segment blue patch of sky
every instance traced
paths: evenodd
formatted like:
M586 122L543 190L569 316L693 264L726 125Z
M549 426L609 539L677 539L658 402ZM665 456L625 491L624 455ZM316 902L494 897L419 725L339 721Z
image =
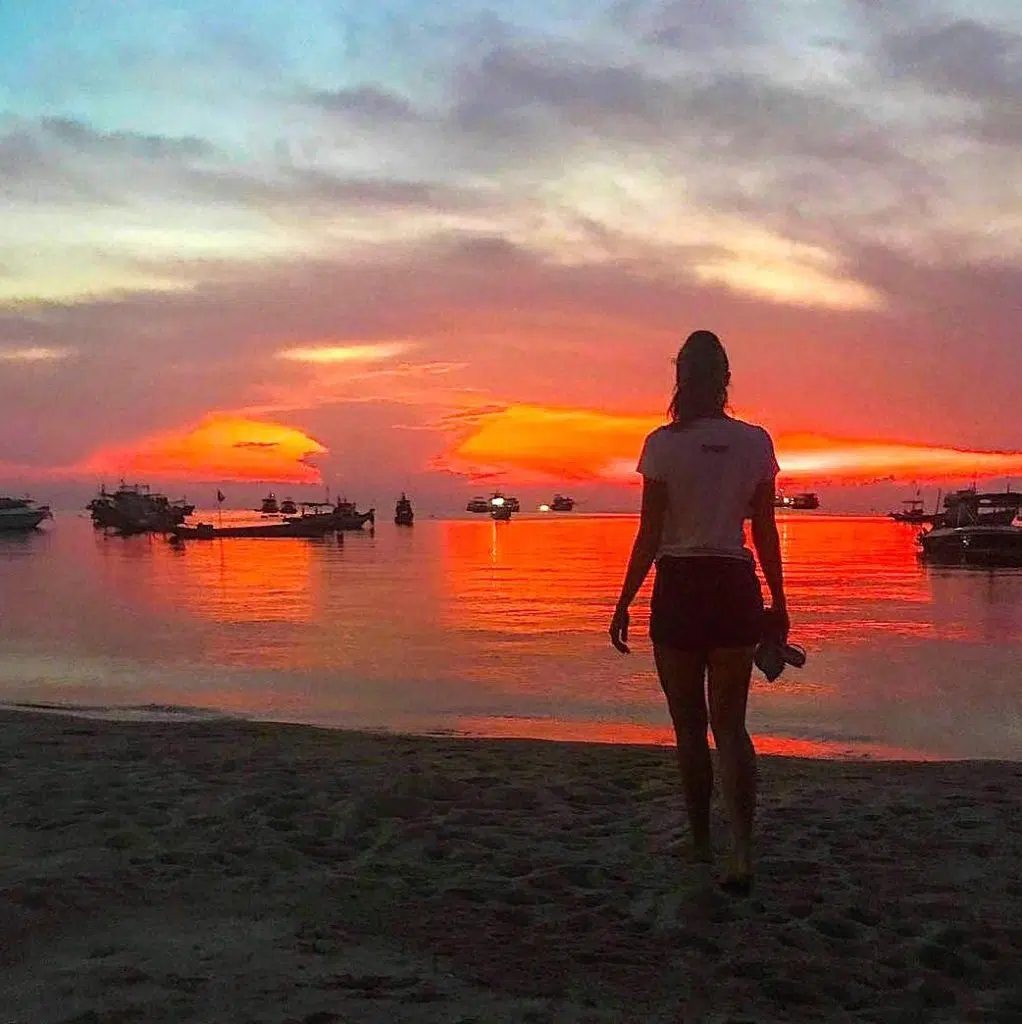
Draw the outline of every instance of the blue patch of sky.
M428 88L473 32L497 32L505 14L500 6L471 0L426 6L417 0L378 0L374 4L313 0L291 5L268 0L227 4L205 0L176 0L156 3L145 0L34 0L30 3L0 5L0 102L5 112L29 117L46 114L77 117L105 130L122 129L223 133L227 110L209 103L217 96L231 108L246 97L264 100L298 85L337 89L370 81L404 90ZM514 6L514 24L527 30L569 34L594 21L580 0L528 0Z

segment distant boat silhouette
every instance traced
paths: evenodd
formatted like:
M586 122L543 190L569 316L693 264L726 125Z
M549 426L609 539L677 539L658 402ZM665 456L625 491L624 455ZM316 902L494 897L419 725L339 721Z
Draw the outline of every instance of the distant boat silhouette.
M820 508L820 501L818 495L814 492L802 492L790 495L780 492L775 495L774 502L775 508L797 510L814 510Z
M400 498L396 503L394 520L395 524L409 526L413 525L414 519L414 512L410 501L403 491Z

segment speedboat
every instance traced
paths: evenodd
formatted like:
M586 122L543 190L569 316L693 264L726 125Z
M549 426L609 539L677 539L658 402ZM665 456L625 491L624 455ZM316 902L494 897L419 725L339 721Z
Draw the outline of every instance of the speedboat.
M0 532L25 532L35 529L46 519L52 517L49 506L39 505L27 497L22 499L7 497L0 497Z

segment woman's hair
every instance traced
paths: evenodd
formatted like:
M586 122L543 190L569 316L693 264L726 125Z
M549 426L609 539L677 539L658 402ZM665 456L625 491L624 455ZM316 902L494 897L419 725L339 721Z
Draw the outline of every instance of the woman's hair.
M729 359L717 334L707 330L697 330L689 335L676 357L676 384L669 408L669 414L673 425L682 428L703 417L715 417L723 415L727 404L730 379Z

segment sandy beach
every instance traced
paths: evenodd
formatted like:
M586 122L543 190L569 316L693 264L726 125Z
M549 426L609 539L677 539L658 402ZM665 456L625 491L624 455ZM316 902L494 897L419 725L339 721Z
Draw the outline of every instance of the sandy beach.
M682 814L671 750L643 747L396 737L237 722L129 723L0 711L0 1021L21 1024L125 1024L129 1022L459 1022L1022 1021L1022 856L1020 852L1022 765L998 763L886 764L765 758L761 762L760 862L756 890L749 900L728 898L682 856Z

